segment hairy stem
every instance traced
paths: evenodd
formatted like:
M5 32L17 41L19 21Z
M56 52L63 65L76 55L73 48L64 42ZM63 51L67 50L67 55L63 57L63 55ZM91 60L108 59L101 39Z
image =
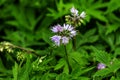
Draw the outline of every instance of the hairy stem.
M40 55L33 50L28 49L18 46L15 45L8 42L3 42L1 43L0 44L1 46L2 44L3 48L5 47L9 47L14 49L16 49L14 48L19 49L28 53L35 54L33 55L40 56Z

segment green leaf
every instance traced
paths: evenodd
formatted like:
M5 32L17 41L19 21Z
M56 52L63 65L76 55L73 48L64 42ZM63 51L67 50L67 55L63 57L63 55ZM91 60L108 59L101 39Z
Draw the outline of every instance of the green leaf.
M111 49L111 51L115 50L115 46L114 42L115 38L114 34L109 34L111 35L104 36L105 41L108 43Z
M101 50L97 50L96 48L92 46L94 53L95 56L97 61L98 61L107 65L109 65L111 59L110 55L106 52Z
M114 32L119 28L119 24L115 23L117 24L110 24L107 28L106 35L107 35L112 32Z
M108 8L107 9L106 14L110 13L120 8L119 0L110 0L109 5L108 3Z
M74 63L75 64L77 64L72 66L76 66L74 68L77 66L75 65L81 65L82 66L87 64L87 61L84 55L83 55L78 52L74 52L70 54L69 57ZM84 61L84 62L83 63L83 61Z
M49 75L48 77L49 73L45 73L42 77L41 80L49 80Z
M13 70L13 80L18 80L18 76L19 68L17 63L15 61L15 65L12 70Z
M116 77L113 76L109 79L112 80L118 80L114 78Z
M90 78L86 77L78 77L77 80L90 80Z
M85 37L88 37L94 35L96 31L96 28L92 28L94 29L91 29L84 34Z
M47 9L51 12L50 13L46 15L52 17L55 19L55 20L59 18L68 13L69 9L74 5L71 3L67 3L69 4L65 3L67 4L63 3L63 0L58 1L60 2L56 2L57 8L57 10L56 10L49 8Z
M54 70L57 70L63 67L66 63L65 59L61 58L58 62L58 63L54 68Z
M98 70L93 76L93 77L100 76L102 77L107 75L111 73L111 72L108 68L104 68L106 69Z
M69 74L69 67L67 63L66 63L63 69L63 73L68 74Z
M19 79L22 80L29 80L30 77L29 76L31 72L32 67L30 66L32 66L30 62L30 56L28 54L27 59L27 60L25 64L21 69L21 71L19 75Z
M52 35L50 31L51 30L48 30L45 28L41 30L43 33L41 35L44 41L49 44L51 45L52 43L51 39L49 38L53 36Z
M78 77L86 73L94 68L95 67L85 68L87 69L82 69L78 67L76 67L71 74L73 77Z
M116 57L116 56L120 55L120 47L117 47L115 50L114 56Z
M115 42L116 45L120 45L120 36L118 32L116 35L116 42L115 40L116 44Z
M56 77L56 80L70 80L68 75L64 73L61 74Z
M89 10L86 11L92 16L99 20L106 22L108 22L108 21L105 16L104 16L102 11L89 9Z
M6 70L0 57L0 72L5 72Z
M120 63L118 59L116 59L110 62L112 63L108 66L111 72L116 73L118 69L119 71L120 67Z

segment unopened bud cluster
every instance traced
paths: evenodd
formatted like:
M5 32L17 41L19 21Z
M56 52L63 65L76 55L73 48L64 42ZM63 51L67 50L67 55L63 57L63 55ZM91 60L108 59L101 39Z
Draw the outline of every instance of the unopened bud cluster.
M25 56L23 52L17 52L17 60L20 61L25 59Z
M79 11L73 7L70 9L71 15L67 15L66 14L65 19L68 25L69 24L74 25L74 27L80 26L81 24L82 22L83 24L83 20L86 16L86 13L84 11L80 14L78 14Z
M13 51L13 48L11 43L7 42L1 42L0 45L0 52L6 51L10 53L14 52Z

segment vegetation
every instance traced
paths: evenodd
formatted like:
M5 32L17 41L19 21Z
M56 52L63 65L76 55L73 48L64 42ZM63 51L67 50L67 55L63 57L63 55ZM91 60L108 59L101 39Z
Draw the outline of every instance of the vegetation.
M120 15L119 17L120 9L120 5L119 0L96 0L98 1L92 0L0 0L0 80L119 80L120 78L120 24L119 26L120 20ZM70 36L71 30L69 31L57 33L52 30L52 28L59 24L62 26L65 24L73 25L75 33ZM77 23L72 22L71 15L73 18L72 12L70 11L73 7L80 12L77 13L82 14L83 10L87 16L82 15L81 19L78 19ZM54 35L61 36L60 41L60 46L53 38ZM64 35L64 40L63 38Z

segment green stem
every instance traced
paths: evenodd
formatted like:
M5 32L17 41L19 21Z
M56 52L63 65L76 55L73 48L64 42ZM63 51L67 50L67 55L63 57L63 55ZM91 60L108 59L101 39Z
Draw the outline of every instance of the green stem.
M23 58L19 65L19 69L21 67L24 61L24 60Z
M68 54L67 50L66 45L64 45L65 53L65 58L68 65L69 70L69 74L70 73L72 69L71 69L68 58Z
M76 38L75 36L72 40L73 50L76 51Z

